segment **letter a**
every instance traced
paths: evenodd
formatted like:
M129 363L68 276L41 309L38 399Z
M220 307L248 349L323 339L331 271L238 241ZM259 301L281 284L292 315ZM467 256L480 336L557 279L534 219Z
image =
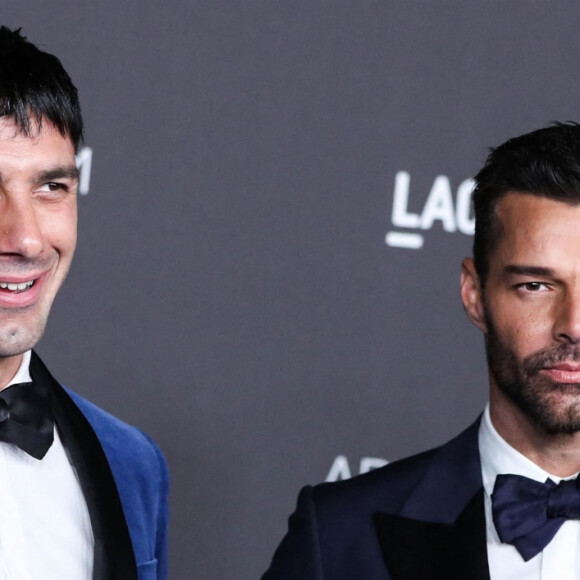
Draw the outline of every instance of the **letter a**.
M327 476L325 481L328 482L337 481L340 479L347 479L351 478L351 473L347 458L342 455L338 455L335 459Z
M451 188L448 177L441 175L435 179L421 217L421 229L430 229L435 220L441 220L444 231L451 232L455 232L456 228Z

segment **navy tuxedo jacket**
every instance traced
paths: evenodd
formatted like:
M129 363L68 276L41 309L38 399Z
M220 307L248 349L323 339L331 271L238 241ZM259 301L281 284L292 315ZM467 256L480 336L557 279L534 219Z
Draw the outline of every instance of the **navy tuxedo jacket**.
M478 422L444 446L390 464L385 467L348 480L304 488L300 494L296 511L289 519L289 531L276 551L271 566L261 580L489 580L483 490L478 445Z
M87 503L95 540L93 580L167 580L167 571L168 477L166 464L161 452L151 439L137 429L126 424L69 390L62 387L50 374L37 355L33 351L30 368L32 380L48 384L52 407L60 436L77 473Z

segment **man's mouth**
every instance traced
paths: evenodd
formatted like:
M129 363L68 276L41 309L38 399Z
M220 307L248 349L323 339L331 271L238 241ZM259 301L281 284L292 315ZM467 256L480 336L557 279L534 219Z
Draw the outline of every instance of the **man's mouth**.
M24 292L31 288L34 284L35 280L25 281L27 282L18 283L6 282L0 281L0 289L7 290L14 293L19 293Z
M556 369L562 371L572 371L570 372L580 371L580 362L577 362L562 362L548 365L544 368Z
M571 362L565 361L567 362L561 362L545 366L542 370L544 373L548 375L557 382L564 383L580 383L580 362L573 361Z

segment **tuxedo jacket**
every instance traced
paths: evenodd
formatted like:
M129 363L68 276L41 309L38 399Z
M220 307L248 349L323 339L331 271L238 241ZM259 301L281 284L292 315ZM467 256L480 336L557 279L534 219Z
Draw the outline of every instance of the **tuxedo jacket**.
M58 383L50 374L37 355L33 351L30 366L31 379L48 385L51 403L60 437L76 472L87 503L95 541L93 580L167 580L168 473L165 461L158 447L141 431L122 422Z
M296 510L289 520L289 531L276 551L271 565L261 580L489 580L483 488L478 446L479 421L445 445L348 480L305 487L300 493Z

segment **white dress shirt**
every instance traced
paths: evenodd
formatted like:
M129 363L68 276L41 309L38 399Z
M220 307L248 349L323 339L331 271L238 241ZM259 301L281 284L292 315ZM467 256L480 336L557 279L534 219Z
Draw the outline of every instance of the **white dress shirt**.
M511 474L520 475L544 483L548 477L558 484L563 478L549 474L508 444L497 432L491 422L488 404L485 410L479 430L479 443L485 499L485 512L487 532L487 550L491 580L580 580L580 520L569 520L564 523L550 543L545 547L543 551L526 563L514 546L508 544L501 544L492 519L491 498L497 474Z
M0 580L92 580L94 540L87 506L74 469L71 465L55 427L54 442L42 460L35 459L12 444L0 442ZM7 386L31 380L29 372L30 352L26 352L17 373Z

